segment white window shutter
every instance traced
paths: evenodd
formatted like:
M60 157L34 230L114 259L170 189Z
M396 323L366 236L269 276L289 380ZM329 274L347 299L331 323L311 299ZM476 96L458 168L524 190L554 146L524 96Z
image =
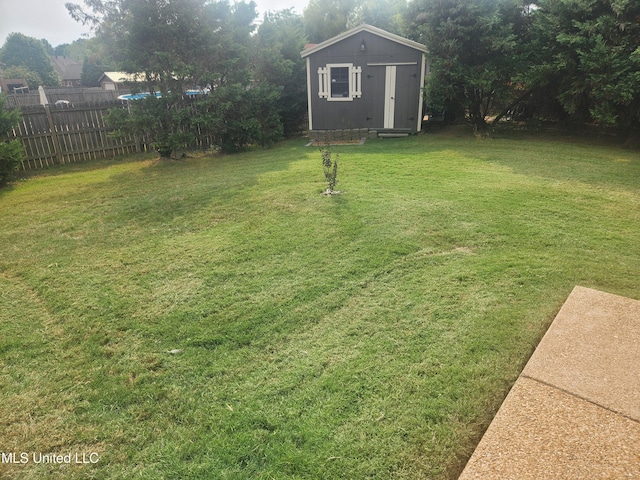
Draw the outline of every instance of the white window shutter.
M327 67L319 67L318 72L319 90L318 94L320 98L328 98L329 94L329 73Z
M361 88L361 84L362 68L359 66L351 66L351 78L350 87L351 89L350 94L351 98L360 98L362 95Z

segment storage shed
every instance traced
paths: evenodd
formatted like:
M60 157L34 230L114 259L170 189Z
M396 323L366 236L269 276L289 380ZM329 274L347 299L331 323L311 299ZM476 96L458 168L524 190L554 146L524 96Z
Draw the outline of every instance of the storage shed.
M363 130L380 134L407 134L420 132L422 119L422 89L426 72L426 46L372 26L364 24L316 45L308 46L300 55L306 59L309 127L310 132L344 130Z

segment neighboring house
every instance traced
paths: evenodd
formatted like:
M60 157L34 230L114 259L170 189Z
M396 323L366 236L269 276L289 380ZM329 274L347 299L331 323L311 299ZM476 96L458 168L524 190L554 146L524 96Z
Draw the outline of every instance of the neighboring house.
M0 74L0 93L8 94L11 93L29 93L28 85L25 79L5 79Z
M132 83L142 83L144 78L141 74L131 74L123 72L106 72L100 77L99 81L100 85L103 90L129 90Z
M80 87L83 67L83 64L75 61L65 56L54 56L49 58L51 58L51 62L54 69L57 72L61 79L61 85L64 87Z
M416 133L421 130L422 114L422 91L426 70L426 46L366 24L352 29L316 45L310 45L300 54L307 61L307 79L309 131L319 131L345 129L364 129L392 133Z

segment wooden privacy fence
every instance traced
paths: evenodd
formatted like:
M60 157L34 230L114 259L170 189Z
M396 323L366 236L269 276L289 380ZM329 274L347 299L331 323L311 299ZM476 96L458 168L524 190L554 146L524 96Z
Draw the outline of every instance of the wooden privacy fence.
M32 170L59 164L63 164L127 154L146 150L148 146L132 137L117 140L108 134L113 130L105 125L105 117L109 109L122 106L121 101L113 103L69 108L40 105L22 108L22 119L19 125L9 132L9 139L16 138L22 140L26 155L21 166L22 170Z
M65 100L75 105L79 106L85 104L111 103L116 102L119 95L129 93L129 90L104 90L96 87L88 88L55 88L45 87L44 90L46 94L48 102L52 104L59 100ZM41 100L38 91L25 94L10 94L5 96L5 99L7 108L17 108L30 107L40 105Z

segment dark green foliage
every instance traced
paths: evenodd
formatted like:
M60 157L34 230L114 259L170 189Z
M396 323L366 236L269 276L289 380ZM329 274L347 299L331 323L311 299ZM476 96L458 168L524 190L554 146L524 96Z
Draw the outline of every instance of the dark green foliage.
M576 121L594 121L603 125L636 126L640 123L640 36L640 3L633 1L570 1L562 2L543 0L538 3L538 9L533 12L532 36L542 48L538 49L528 75L534 85L547 90L551 102L558 102L566 116Z
M3 78L23 79L27 82L27 86L33 91L37 91L39 85L43 85L43 81L38 73L24 66L11 66L2 70Z
M257 45L255 65L256 71L255 78L260 84L265 83L280 87L281 91L280 101L275 104L283 126L284 136L290 137L300 133L305 127L304 122L307 110L306 79L306 65L300 54L304 47L306 40L303 30L302 18L294 14L289 10L266 14L255 37Z
M8 142L0 143L0 186L5 185L10 179L12 175L18 167L23 157L23 147L20 140L15 140Z
M275 87L266 84L254 88L246 89L236 85L226 86L216 89L202 99L198 99L194 104L194 114L191 118L191 123L194 131L206 132L211 136L213 144L220 147L223 152L237 152L250 145L270 146L282 138L283 131L279 116L277 107L280 97L280 90Z
M284 131L283 118L280 109L281 105L286 99L282 92L283 88L269 84L259 85L249 91L245 102L250 110L250 114L258 121L259 127L256 143L264 147L271 147L278 141L282 140Z
M20 33L11 33L7 38L4 45L0 50L0 63L2 63L7 67L23 67L34 72L38 75L44 86L59 86L60 80L51 63L45 46L41 40L26 36ZM30 84L30 88L37 88L38 84L34 86Z
M238 151L258 138L259 126L259 120L253 116L250 103L248 99L249 93L237 85L232 85L217 89L197 104L198 117L196 121L208 131L212 133L213 143L219 146L223 151L230 152Z
M282 139L283 131L277 107L280 100L280 89L267 84L247 89L236 84L217 88L208 94L192 98L175 95L170 95L159 98L152 96L139 100L129 102L128 108L111 109L107 120L110 126L115 127L117 136L125 136L136 135L141 138L148 140L163 158L169 158L174 151L199 145L204 146L216 146L225 152L237 152L251 145L270 147L276 142Z
M50 56L54 56L55 55L55 51L49 41L43 38L44 39L39 39L42 44L44 48L46 53Z
M7 110L5 107L5 98L3 94L0 94L0 186L4 185L10 180L11 176L18 166L23 157L23 147L21 141L17 140L10 141L6 141L4 137L6 133L20 121L20 112L17 110Z
M104 66L104 71L112 71L120 69L112 67L116 64L111 57L119 53L112 44L108 43L104 37L93 37L88 39L82 38L66 44L59 45L54 49L55 55L68 57L78 62L87 62L92 65L100 65Z
M6 99L4 94L0 94L0 135L3 135L10 131L21 119L21 115L19 111L14 109L10 110L6 109Z
M358 4L357 0L310 0L304 11L304 24L305 32L311 42L319 43L341 33L347 29L349 25L349 17Z
M81 77L81 83L83 87L99 87L100 85L99 81L105 71L113 71L114 69L107 65L100 64L98 60L90 60L86 57L83 62L83 67Z
M282 104L297 105L294 100L301 90L290 89L293 97L282 100L283 87L273 85L293 72L292 68L284 69L285 75L274 75L256 59L260 55L289 65L279 52L266 48L254 52L256 42L251 34L255 28L256 6L254 2L238 2L231 5L226 1L211 3L204 0L177 0L169 2L127 2L123 0L112 2L98 0L86 3L94 14L85 14L76 6L69 6L72 15L81 20L95 21L99 35L110 40L122 53L121 64L124 72L144 74L148 92L160 92L163 98L157 99L152 95L143 101L131 102L129 111L122 109L112 112L110 122L121 135L140 135L150 141L162 157L169 157L173 151L195 143L217 145L224 151L238 151L249 145L269 146L281 138L283 131L281 113L285 111ZM183 98L182 92L196 88L210 92L195 99ZM294 79L300 82L298 71Z
M462 0L417 0L412 3L408 16L411 36L427 44L431 57L431 72L427 86L428 109L434 111L446 110L449 116L467 115L477 130L483 129L489 115L495 123L509 114L514 118L591 122L637 131L640 123L640 27L640 4L636 1L542 0L532 5L518 0L480 0L473 2Z
M195 52L202 48L200 44L208 39L203 38L204 27L199 17L203 9L201 0L180 0L170 2L132 2L125 6L125 13L117 26L124 29L124 34L119 37L117 44L123 53L122 65L126 72L144 72L151 89L156 88L164 94L170 91L179 92L185 88L187 80L194 75L198 60Z
M406 2L402 0L310 0L304 10L304 22L305 32L311 42L319 43L361 24L366 23L397 34L402 34L403 24L402 18L406 8Z
M404 25L403 15L405 14L407 7L407 2L404 0L361 0L351 13L350 18L350 27L354 27L363 23L375 26L396 34L403 35Z
M484 130L487 116L509 102L518 93L514 87L514 80L521 69L527 53L521 40L526 20L521 2L517 0L481 0L470 2L463 0L436 0L414 3L411 10L413 35L426 43L431 57L431 71L427 86L427 104L430 111L446 111L451 115L467 114L476 130Z
M174 150L190 145L194 138L191 128L190 112L188 108L184 108L184 103L181 96L169 95L160 98L152 96L139 100L131 101L128 109L114 109L110 111L107 121L110 125L117 129L116 135L126 136L131 134L146 138L151 140L151 144L158 152L162 158L169 158Z

